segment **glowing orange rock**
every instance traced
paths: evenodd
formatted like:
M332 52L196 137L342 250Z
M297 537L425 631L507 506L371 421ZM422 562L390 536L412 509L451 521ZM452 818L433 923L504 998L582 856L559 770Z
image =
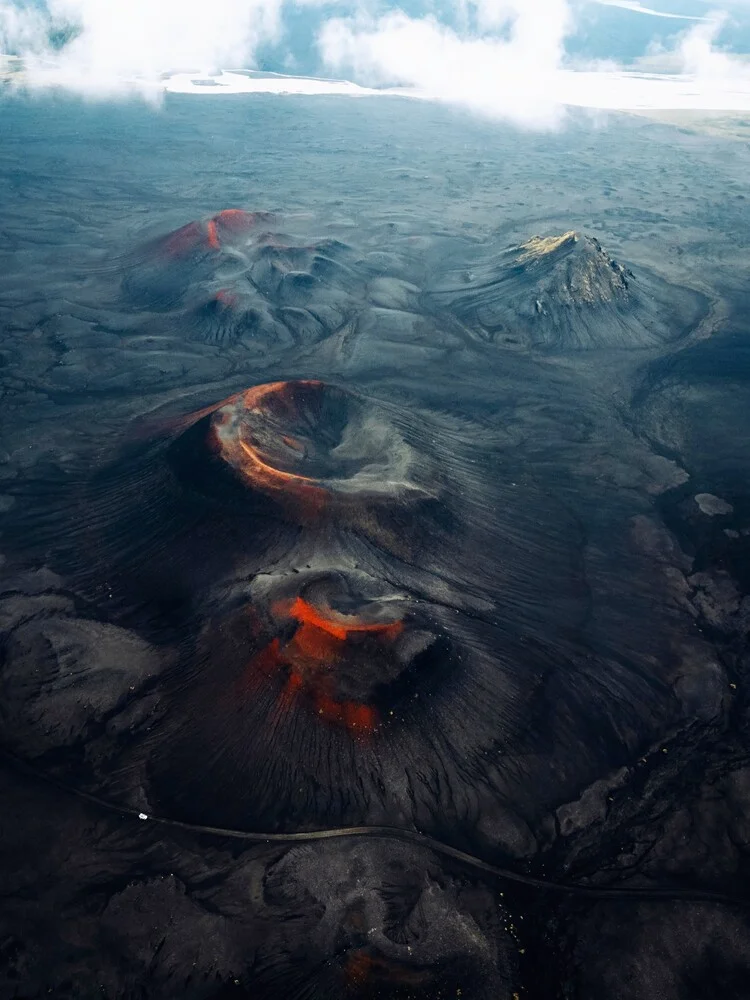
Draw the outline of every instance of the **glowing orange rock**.
M206 226L206 233L207 243L210 248L218 251L221 247L218 235L216 221L210 220Z
M253 433L254 418L277 420L293 420L295 416L295 404L294 391L307 387L319 388L324 384L311 380L292 383L277 382L255 387L228 399L216 409L213 416L210 443L214 449L249 486L288 500L303 513L314 516L325 508L329 494L325 486L308 475L283 469L274 464L269 452L274 451L274 458L284 458L283 448L289 452L288 458L299 461L305 457L304 447L288 435L279 433L276 437L266 434L262 445L259 432Z
M289 673L280 697L280 705L287 710L298 696L306 695L311 702L313 710L322 721L342 726L355 737L371 734L378 728L379 721L376 710L371 706L355 701L337 699L334 694L336 665L346 653L352 640L368 634L386 642L394 640L404 629L403 622L371 623L360 621L353 616L339 614L329 609L322 610L298 596L291 602L278 602L272 610L277 617L289 617L298 623L293 636L283 645L276 638L253 658L249 666L251 674L268 676L283 667Z
M341 615L329 610L326 617L301 597L297 597L290 609L290 615L298 621L315 627L342 641L347 639L351 635L357 633L376 633L388 639L394 639L403 629L403 623L399 621L388 623L366 623L356 621L353 616Z

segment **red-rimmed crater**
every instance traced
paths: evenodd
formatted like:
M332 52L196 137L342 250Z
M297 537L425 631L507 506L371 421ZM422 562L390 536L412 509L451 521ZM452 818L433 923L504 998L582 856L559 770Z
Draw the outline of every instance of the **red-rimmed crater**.
M248 389L183 420L190 427L176 444L173 455L178 467L196 481L202 479L203 489L216 490L226 475L250 493L269 497L288 515L300 522L316 521L327 512L358 515L381 504L401 503L425 494L412 477L417 461L413 450L380 407L348 390L316 380L277 381ZM201 467L208 458L210 467Z
M175 260L187 257L193 254L221 250L224 245L232 245L263 224L273 221L273 216L266 212L249 212L235 207L221 211L210 218L191 222L149 244L153 252L162 258Z

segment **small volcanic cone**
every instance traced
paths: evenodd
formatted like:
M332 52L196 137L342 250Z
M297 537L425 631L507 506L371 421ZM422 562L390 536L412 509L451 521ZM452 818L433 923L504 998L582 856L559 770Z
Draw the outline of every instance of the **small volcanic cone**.
M193 221L168 234L155 238L113 262L121 273L120 292L130 306L161 315L145 320L142 328L147 337L164 336L165 330L181 345L194 344L231 351L238 347L238 360L246 363L248 350L254 357L253 370L271 354L293 346L313 346L354 320L366 296L368 276L358 268L356 255L348 245L335 240L274 232L276 218L269 213L227 208L206 219Z
M224 258L224 253L248 242L251 233L261 225L272 220L273 216L263 212L250 213L239 209L227 209L206 220L192 221L172 232L148 242L139 249L123 258L125 273L122 282L122 290L127 297L140 306L162 311L170 310L180 305L192 287L199 283L209 281Z
M318 381L300 380L261 385L231 397L206 413L199 411L195 430L191 431L189 457L194 457L193 440L202 439L207 450L236 481L251 492L270 497L288 517L301 522L317 521L325 512L355 518L377 504L402 503L422 493L409 478L417 456L383 414L364 399L344 389Z
M239 209L234 208L223 210L207 220L193 221L165 236L151 242L147 246L154 256L166 259L184 259L193 254L221 250L224 246L233 244L245 238L247 234L262 224L267 224L273 220L273 215L265 212L249 212Z
M574 305L586 303L593 304L627 298L634 274L608 255L596 238L582 236L572 230L557 237L533 237L518 247L514 253L516 265L537 281L540 293L557 296L560 304Z
M404 615L409 605L403 593L383 591L383 587L364 573L324 573L295 574L274 584L269 592L257 594L255 607L267 607L266 618L275 636L250 665L249 672L281 669L286 679L281 698L302 697L321 721L341 724L354 735L372 733L379 725L379 708L388 701L388 688L404 675L417 653L434 639L421 632L418 638L412 624L410 637L405 637Z
M570 231L558 236L544 237L534 236L520 245L496 251L471 264L459 275L453 272L438 281L433 294L439 304L455 311L463 322L482 331L487 338L502 343L524 343L531 347L552 351L571 351L609 348L628 349L655 347L684 336L701 318L707 307L701 295L672 285L641 267L637 274L609 255L596 238Z
M189 612L190 595L203 593L241 564L248 573L262 570L268 549L292 544L299 530L343 531L385 548L409 545L434 524L421 515L437 503L433 495L441 486L432 472L432 459L405 439L391 409L358 394L318 381L269 382L182 416L163 418L130 427L93 469L84 467L60 481L41 482L38 488L53 508L43 526L35 519L35 539L93 602L106 595L107 610L144 609L155 600L162 611L158 621L167 622L167 608Z
M480 622L423 603L362 571L321 571L288 571L273 577L258 576L234 596L235 608L215 615L160 686L164 720L129 751L122 773L148 773L148 795L161 811L183 819L237 826L252 824L271 829L287 823L356 823L375 818L395 793L407 815L419 810L435 791L418 780L410 792L407 762L428 759L459 796L461 761L481 762L487 741L517 729L522 698L512 661L497 667L497 635ZM503 699L502 716L497 715L498 700L487 700L490 689ZM525 665L524 687L531 679Z

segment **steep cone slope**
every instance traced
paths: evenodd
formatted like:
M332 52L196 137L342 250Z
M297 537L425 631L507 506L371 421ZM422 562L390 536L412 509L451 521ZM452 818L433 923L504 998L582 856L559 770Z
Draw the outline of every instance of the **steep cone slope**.
M642 268L636 273L610 256L596 238L570 231L558 236L534 237L519 245L485 255L461 273L454 271L438 280L433 299L443 308L451 308L463 322L477 329L485 338L501 343L521 342L533 348L556 351L603 349L636 349L658 346L684 336L700 319L705 307L700 294L673 286Z

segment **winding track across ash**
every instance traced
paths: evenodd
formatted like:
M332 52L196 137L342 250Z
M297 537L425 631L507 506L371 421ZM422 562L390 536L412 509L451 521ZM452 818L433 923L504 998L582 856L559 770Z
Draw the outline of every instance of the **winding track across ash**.
M565 883L533 877L494 865L418 832L383 826L344 827L293 833L262 833L193 824L145 813L86 792L49 775L1 747L2 757L19 771L109 813L128 817L160 826L210 836L259 844L283 844L369 837L401 840L427 849L502 880L519 884L535 889L596 899L687 901L702 901L750 907L750 901L745 897L692 888L622 887L609 888L572 883Z

